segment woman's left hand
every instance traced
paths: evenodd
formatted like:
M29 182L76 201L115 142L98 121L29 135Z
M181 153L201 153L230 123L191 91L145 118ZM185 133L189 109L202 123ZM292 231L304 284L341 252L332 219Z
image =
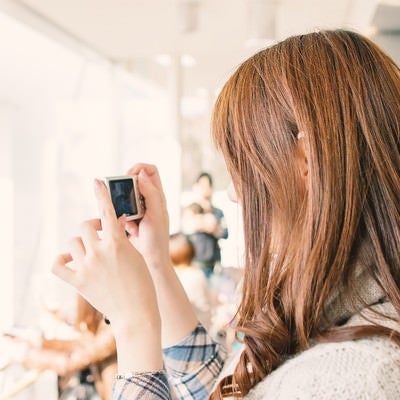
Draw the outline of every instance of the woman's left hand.
M138 249L145 259L147 265L152 273L156 270L163 272L171 266L169 251L169 219L165 197L157 167L150 164L140 163L133 166L128 172L129 175L137 175L140 193L145 197L146 209L143 219L138 224L134 221L128 221L125 225L125 229L129 233L131 242L136 249Z

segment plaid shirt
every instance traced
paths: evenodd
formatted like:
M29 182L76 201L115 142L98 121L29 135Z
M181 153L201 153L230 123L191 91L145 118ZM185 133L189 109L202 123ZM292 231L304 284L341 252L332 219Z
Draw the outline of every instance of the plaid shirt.
M117 380L113 387L113 400L171 400L175 394L181 400L203 400L208 398L222 369L226 355L225 349L210 338L203 326L199 324L193 332L174 346L164 349L165 370L147 374L139 374L127 379Z

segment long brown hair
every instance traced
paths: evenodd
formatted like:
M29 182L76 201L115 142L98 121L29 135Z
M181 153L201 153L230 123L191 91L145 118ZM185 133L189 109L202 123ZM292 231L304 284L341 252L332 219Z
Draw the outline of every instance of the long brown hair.
M293 37L258 53L243 63L225 85L216 102L213 117L213 136L218 148L222 151L242 206L246 247L246 259L243 294L236 320L237 330L244 333L244 350L233 374L220 383L210 398L217 399L230 395L241 397L291 355L308 348L311 340L348 340L373 335L389 336L400 345L400 334L385 327L375 324L351 328L339 326L338 321L329 321L328 325L321 324L328 301L339 288L348 295L350 304L355 304L357 296L353 278L358 267L368 275L400 314L400 177L400 75L398 66L371 41L353 32L338 30L319 32ZM307 151L308 176L303 179L296 160L299 132L304 133Z

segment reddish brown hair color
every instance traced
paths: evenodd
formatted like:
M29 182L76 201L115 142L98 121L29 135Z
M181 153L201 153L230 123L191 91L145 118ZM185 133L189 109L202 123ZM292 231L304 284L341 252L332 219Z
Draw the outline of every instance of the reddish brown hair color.
M82 296L78 295L77 298L77 306L75 326L78 330L82 331L83 330L87 330L95 335L104 316L100 313L87 301Z
M321 321L328 298L340 288L353 300L357 295L353 286L355 265L361 266L378 284L400 315L400 177L400 72L395 63L369 40L355 33L344 31L325 31L290 38L253 56L242 64L225 85L216 103L213 118L213 137L224 156L243 209L246 249L246 263L243 294L237 317L237 330L245 333L245 349L233 375L223 380L211 397L216 400L226 395L243 396L257 383L283 363L287 357L309 347L311 339L328 340L346 340L374 335L387 335L400 344L399 334L377 325L341 329L334 320L323 328ZM304 179L296 159L299 132L303 132L307 150L308 174Z
M192 262L194 255L194 251L193 246L187 236L181 233L170 234L169 243L169 251L171 260L174 266L179 266L181 265L190 266Z

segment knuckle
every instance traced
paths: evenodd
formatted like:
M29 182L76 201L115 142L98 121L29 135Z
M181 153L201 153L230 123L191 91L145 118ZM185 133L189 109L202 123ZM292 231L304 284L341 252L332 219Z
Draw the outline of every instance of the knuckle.
M118 237L117 238L114 234L113 236L111 236L108 242L108 250L113 256L117 255L120 251L122 246L121 242Z
M77 236L75 236L71 238L70 237L69 244L76 244L76 243L79 239L79 237Z
M51 269L51 272L56 275L59 276L60 257L59 255L53 262Z
M98 230L101 230L101 220L99 219L90 219L92 220L87 220L83 222L79 225L79 232L83 235L89 234Z
M81 274L75 278L73 284L75 288L79 291L83 289L85 289L84 288L86 284L86 280L84 274Z
M89 229L90 225L90 221L88 220L86 220L82 222L79 225L79 231L83 232Z
M98 264L101 258L100 250L96 247L93 248L89 250L86 254L86 260L85 264L89 266L95 265Z
M81 238L77 236L73 237L72 237L69 242L69 247L72 248L76 248L76 247L81 245Z
M116 237L111 237L108 243L108 249L112 254L116 254L114 253L118 252L119 246L120 248L118 241L114 238Z
M129 175L133 175L136 174L137 169L138 169L137 165L136 165L132 167L128 170L127 174Z
M102 210L102 216L107 219L110 218L116 217L115 210L109 207L104 207Z

